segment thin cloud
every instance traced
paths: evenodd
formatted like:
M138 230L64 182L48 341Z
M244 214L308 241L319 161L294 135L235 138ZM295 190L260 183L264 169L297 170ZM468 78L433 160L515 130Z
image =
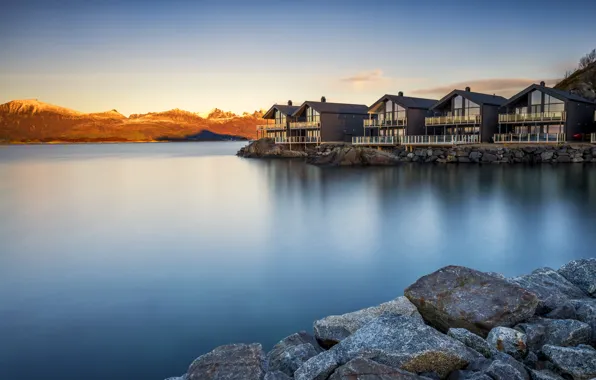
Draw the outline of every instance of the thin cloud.
M463 89L466 87L470 87L473 92L492 93L504 96L510 96L516 93L532 84L541 82L540 80L521 78L502 78L500 79L486 79L474 80L433 87L424 89L414 90L413 93L420 95L428 95L443 96L455 89ZM561 79L550 79L545 81L546 85L550 86L558 83Z
M383 71L379 69L376 69L371 71L366 71L358 73L352 76L341 78L341 82L358 83L366 83L383 81L389 79L383 76Z

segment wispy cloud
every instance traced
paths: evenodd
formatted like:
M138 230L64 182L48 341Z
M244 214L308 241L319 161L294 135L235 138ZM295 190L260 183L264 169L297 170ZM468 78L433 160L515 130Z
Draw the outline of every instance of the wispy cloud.
M455 89L463 89L466 87L470 87L473 92L494 93L503 96L510 96L518 92L524 88L534 83L539 83L540 80L524 78L500 78L498 79L482 79L463 82L455 83L422 89L414 90L413 93L420 95L426 95L443 96ZM545 81L546 85L554 85L561 79L549 79Z
M383 71L379 69L368 71L364 71L348 77L341 78L341 81L345 82L354 83L363 83L378 82L390 79L383 76Z

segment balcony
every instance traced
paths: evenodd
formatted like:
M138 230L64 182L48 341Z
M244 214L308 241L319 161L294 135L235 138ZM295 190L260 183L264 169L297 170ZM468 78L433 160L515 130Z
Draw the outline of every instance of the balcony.
M425 118L425 122L426 126L456 125L467 124L481 124L481 115L464 115L462 116L445 116L429 117Z
M318 144L322 141L321 140L319 136L304 136L300 137L279 137L275 138L275 143L278 144Z
M495 134L493 137L494 143L501 143L505 144L510 143L524 144L535 143L551 143L555 144L564 143L566 140L566 134L556 134L540 133L538 134L524 133L521 134ZM594 139L594 136L591 138Z
M499 114L499 123L521 123L530 122L534 123L543 122L564 122L566 119L566 112L543 112L541 113L517 114Z
M294 122L290 123L290 128L293 129L319 129L320 127L320 123L319 119L314 121L298 122Z
M363 136L365 137L359 136L361 137L352 137L352 145L379 146L391 146L398 145L401 139L397 136L377 136L373 137L369 136Z
M257 130L285 130L286 128L286 124L266 124L262 125L257 125Z
M405 127L407 124L407 118L399 118L401 119L389 120L376 120L370 119L364 120L364 127L367 128L391 127Z
M417 136L402 136L401 141L402 145L422 145L426 146L437 145L456 145L475 144L479 143L479 135L419 135Z

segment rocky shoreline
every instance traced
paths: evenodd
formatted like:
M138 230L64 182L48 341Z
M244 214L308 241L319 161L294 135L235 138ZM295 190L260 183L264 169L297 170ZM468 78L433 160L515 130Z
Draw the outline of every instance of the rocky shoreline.
M569 145L571 144L557 145L538 144L519 146L506 146L494 144L468 145L449 147L420 147L409 151L403 146L388 148L382 150L345 144L324 144L314 147L294 146L292 150L288 145L275 144L272 139L259 139L240 149L238 156L248 158L281 158L304 159L307 163L320 166L390 166L408 162L452 164L458 163L493 164L516 164L521 163L530 164L549 163L553 164L564 163L596 163L596 145L586 144Z
M502 380L508 379L531 380L596 379L596 258L571 261L558 270L542 268L523 276L508 279L499 274L481 272L465 267L449 266L420 278L406 289L403 296L377 306L338 316L330 316L314 322L314 335L300 332L284 338L266 355L260 344L234 344L219 347L195 360L184 375L170 380L389 380L397 379Z

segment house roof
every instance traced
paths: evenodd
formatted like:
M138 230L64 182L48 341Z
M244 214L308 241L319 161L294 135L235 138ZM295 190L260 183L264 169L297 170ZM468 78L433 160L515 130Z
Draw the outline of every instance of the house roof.
M365 105L355 104L337 103L306 101L293 113L293 116L298 116L308 105L320 114L328 113L343 114L351 114L368 115L368 107Z
M399 105L405 108L429 109L438 101L435 99L429 99L413 97L386 94L369 107L369 112L371 112L377 107L385 100L390 100Z
M482 105L489 105L500 106L504 104L507 100L506 98L500 96L487 94L455 89L432 106L431 109L435 109L439 107L445 103L449 100L454 96L459 95L477 104Z
M299 106L280 105L276 104L275 104L261 117L264 119L270 119L274 117L274 110L277 110L283 114L287 116L291 116L294 112L300 108Z
M506 106L516 102L518 100L523 96L536 89L545 93L560 100L565 101L570 101L581 102L590 104L594 104L594 102L569 92L540 85L536 84L532 84L525 89L520 92L512 97L506 102L502 106Z

